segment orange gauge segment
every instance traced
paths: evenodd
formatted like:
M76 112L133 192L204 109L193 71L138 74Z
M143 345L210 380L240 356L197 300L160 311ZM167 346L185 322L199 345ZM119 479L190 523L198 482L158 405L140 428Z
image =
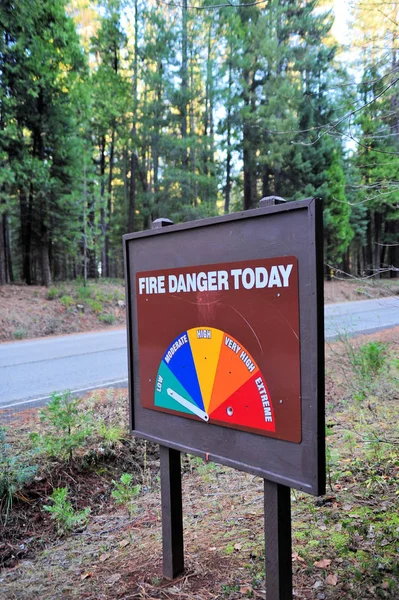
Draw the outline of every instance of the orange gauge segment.
M251 356L239 342L233 337L224 333L219 359L208 412L211 413L247 381L254 373L258 369L254 361Z

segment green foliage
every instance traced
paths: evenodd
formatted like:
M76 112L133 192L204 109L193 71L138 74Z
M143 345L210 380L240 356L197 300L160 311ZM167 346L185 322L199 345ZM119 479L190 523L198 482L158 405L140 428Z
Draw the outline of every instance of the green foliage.
M75 302L73 298L71 296L67 295L63 295L60 300L61 304L66 308L70 308L70 307L74 306Z
M88 305L94 313L101 313L103 309L101 302L95 299L90 299L86 301Z
M389 355L387 345L380 342L370 342L359 347L354 344L348 336L341 336L341 343L343 344L345 355L345 359L348 363L349 367L345 373L347 384L351 389L353 398L357 403L361 403L371 394L377 393L382 386L390 385L392 377L387 377L384 384L382 380L389 365L388 359Z
M115 315L111 314L104 314L99 316L99 320L107 324L113 325L116 321L116 319Z
M86 412L79 411L79 399L73 399L70 392L65 392L58 394L53 392L51 400L47 406L40 411L40 420L46 427L45 433L31 435L31 439L38 449L46 453L48 456L62 460L72 461L76 451L87 444L93 432L93 421L91 415Z
M115 445L123 439L125 435L125 433L123 429L117 425L108 425L103 421L98 422L100 423L96 423L96 429L100 437L105 444L111 446Z
M52 300L57 298L58 296L58 290L56 287L52 286L47 290L46 297L48 300Z
M13 333L13 338L17 340L21 340L25 338L27 335L27 331L23 328L22 328L15 330Z
M87 285L88 286L80 286L77 291L78 299L83 301L87 300L91 298L93 294L93 290L91 286Z
M11 509L14 497L22 490L23 486L30 482L37 472L37 466L27 464L27 461L20 458L14 454L12 446L6 441L6 428L0 427L0 513L6 522Z
M44 510L48 511L51 515L51 518L56 521L59 535L72 531L78 527L81 527L87 524L90 508L86 508L80 511L75 511L72 506L71 502L67 500L68 490L65 488L55 488L49 498L52 503L53 504L44 506Z
M350 222L351 208L347 200L345 193L345 188L346 182L341 160L336 150L332 156L332 162L327 172L328 184L328 190L325 202L324 214L324 218L326 254L325 259L328 264L333 265L339 264L353 237L353 232Z
M136 497L140 494L141 488L140 484L133 485L133 476L125 472L120 478L119 482L112 481L115 487L115 488L112 492L112 496L115 500L116 504L125 506L128 510L131 518L138 508L135 502Z
M369 342L369 343L362 345L358 350L353 353L352 362L353 367L358 374L358 376L367 380L371 380L378 376L378 375L385 365L387 357L387 345L380 342Z

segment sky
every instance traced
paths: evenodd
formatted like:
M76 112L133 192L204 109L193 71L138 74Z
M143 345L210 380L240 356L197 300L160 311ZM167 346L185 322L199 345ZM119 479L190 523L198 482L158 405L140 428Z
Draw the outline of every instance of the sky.
M335 21L333 26L332 31L338 42L343 44L348 43L348 35L349 29L347 23L349 16L349 11L348 0L334 0L333 4L334 8L335 16Z

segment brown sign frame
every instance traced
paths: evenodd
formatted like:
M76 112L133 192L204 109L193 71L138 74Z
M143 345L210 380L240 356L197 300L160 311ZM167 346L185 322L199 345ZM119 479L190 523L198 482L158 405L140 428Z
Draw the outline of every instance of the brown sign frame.
M325 493L325 425L324 402L324 331L322 203L315 198L274 206L125 235L124 242L127 307L130 416L131 431L135 435L173 449L185 452L257 475L272 482L299 489L314 495ZM140 401L140 363L137 314L136 274L142 272L277 257L296 256L298 260L302 438L300 444L261 436L251 433L203 423L178 416L143 408Z

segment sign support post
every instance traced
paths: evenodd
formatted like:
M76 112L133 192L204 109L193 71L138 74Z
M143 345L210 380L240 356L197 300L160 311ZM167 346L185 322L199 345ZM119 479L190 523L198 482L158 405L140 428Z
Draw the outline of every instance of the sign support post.
M183 572L184 568L183 522L182 503L180 452L176 450L160 445L161 494L162 514L163 569L164 576L168 579L173 579Z
M162 522L163 566L163 573L165 578L172 580L182 573L184 569L183 515L182 504L181 469L180 452L160 444L161 499ZM160 229L174 224L171 220L164 218L159 218L152 222L152 229Z
M275 600L292 600L292 555L291 532L291 519L290 488L264 479L264 507L265 529L265 557L266 579L266 597Z
M292 545L291 522L290 488L264 479L264 508L265 530L265 555L266 589L267 597L279 600L292 600ZM285 203L285 199L275 196L271 196L260 199L259 207L272 206Z

